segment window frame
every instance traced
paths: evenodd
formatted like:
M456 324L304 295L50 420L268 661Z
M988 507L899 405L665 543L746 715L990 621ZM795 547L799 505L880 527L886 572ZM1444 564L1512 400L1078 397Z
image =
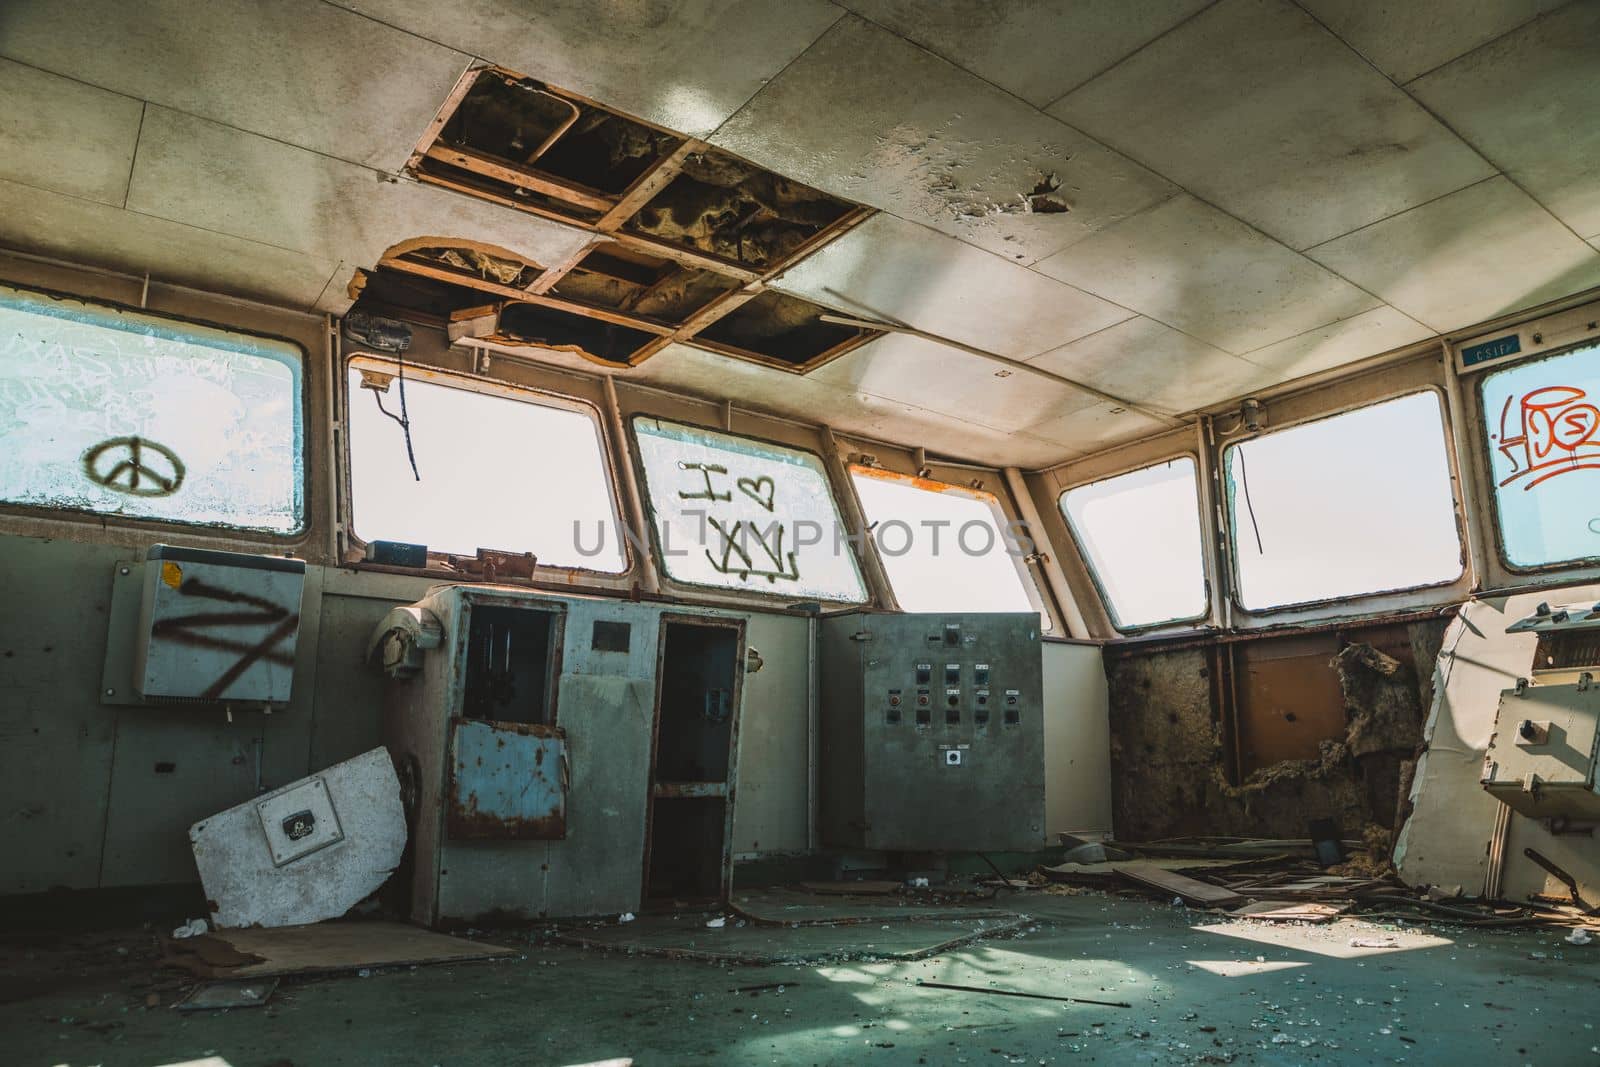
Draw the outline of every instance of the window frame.
M844 464L844 472L857 505L871 530L879 524L867 517L865 507L856 488L856 470L868 472L867 476L902 482L914 488L925 488L921 483L927 483L940 488L926 488L929 492L962 496L988 503L1001 521L997 534L1003 541L1007 530L1022 520L1006 508L1007 501L999 493L926 475L908 474L888 467L846 460ZM1047 636L1060 636L1060 625L1037 582L1025 557L1006 552L1017 573L1025 596L1034 611L1050 624L1044 628ZM899 597L885 563L884 579L898 604ZM884 555L877 547L876 531L868 534L881 560Z
M780 449L802 453L815 459L841 526L848 526L847 509L840 498L841 490L854 493L850 485L840 486L824 455L818 449L770 437L697 422L680 414L664 414L644 406L632 406L622 412L627 449L638 486L643 525L647 528L652 556L664 591L682 592L705 598L767 606L791 604L813 600L847 609L867 608L877 603L877 596L858 547L846 539L846 550L861 588L859 600L831 600L804 594L714 585L686 580L670 573L662 548L652 492L636 430L639 420L648 419L697 431L734 437Z
M293 427L299 472L294 489L297 525L288 530L112 512L61 505L29 504L0 500L0 516L7 519L57 521L76 525L175 533L213 538L220 542L254 542L280 546L304 544L317 528L315 499L318 480L312 461L315 453L311 403L313 365L307 344L292 336L255 329L249 329L201 317L137 306L121 301L20 283L8 277L0 277L0 287L54 301L64 301L119 314L140 316L179 327L196 327L284 345L295 351L299 363L287 363L294 379Z
M1217 481L1217 502L1224 527L1223 533L1228 569L1228 598L1235 613L1247 619L1267 619L1286 615L1327 617L1329 608L1348 608L1336 613L1341 617L1357 617L1388 612L1392 606L1383 602L1399 599L1411 600L1441 591L1453 591L1472 580L1473 572L1452 431L1447 395L1441 385L1431 381L1393 387L1376 393L1362 395L1359 400L1279 423L1271 419L1271 406L1266 430L1216 444L1214 465ZM1238 445L1302 426L1324 421L1423 393L1432 395L1438 407L1441 445L1444 449L1454 523L1462 568L1449 580L1252 609L1243 602L1240 587L1238 517L1227 490L1227 457L1230 450Z
M1128 636L1178 628L1193 628L1210 621L1213 616L1216 586L1210 573L1207 549L1208 529L1203 492L1204 466L1197 454L1191 451L1179 451L1158 459L1119 468L1112 472L1080 480L1060 489L1055 500L1055 509L1071 540L1083 569L1093 586L1108 623L1118 634ZM1065 497L1074 490L1181 460L1187 460L1193 464L1196 513L1201 543L1201 573L1204 601L1203 609L1196 615L1125 627L1119 623L1114 606L1088 551L1065 509Z
M1476 369L1463 382L1463 391L1470 395L1475 413L1476 439L1473 446L1474 461L1482 475L1484 503L1482 509L1494 547L1494 562L1512 576L1540 578L1550 575L1586 574L1600 568L1600 553L1575 559L1528 566L1514 563L1508 554L1501 519L1501 509L1498 488L1494 476L1493 448L1489 440L1491 412L1484 406L1484 386L1500 372L1562 357L1585 348L1594 348L1600 360L1600 338L1591 337L1551 350L1527 352L1514 359L1497 360Z
M621 493L620 472L602 411L591 401L531 386L448 369L406 358L404 362L407 378L511 401L583 414L593 421L607 479L607 497L611 504L615 532L622 531L623 568L615 571L550 564L535 558L535 584L548 578L577 578L596 586L632 582L639 562L627 532L630 526ZM337 450L341 459L339 511L345 563L361 566L384 566L409 573L461 575L446 566L449 557L463 555L429 548L425 568L396 568L373 564L365 559L370 542L356 531L351 438L349 375L358 361L377 361L393 367L398 363L394 355L357 348L342 354L335 385L339 395L340 437ZM478 546L513 551L533 551L512 546Z

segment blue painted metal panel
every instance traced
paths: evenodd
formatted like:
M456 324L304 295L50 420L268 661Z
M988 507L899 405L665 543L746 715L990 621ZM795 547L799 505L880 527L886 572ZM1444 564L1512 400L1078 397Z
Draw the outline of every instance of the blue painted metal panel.
M564 733L556 727L457 719L452 720L450 783L446 814L447 835L452 839L508 839L541 840L566 838L566 798L568 782Z

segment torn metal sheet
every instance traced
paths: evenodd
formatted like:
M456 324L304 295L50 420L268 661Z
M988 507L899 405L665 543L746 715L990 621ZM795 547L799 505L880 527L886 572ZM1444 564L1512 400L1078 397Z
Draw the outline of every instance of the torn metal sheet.
M386 749L380 748L195 823L188 833L215 928L255 926L275 927L318 922L339 917L382 885L399 863L407 836L398 778Z

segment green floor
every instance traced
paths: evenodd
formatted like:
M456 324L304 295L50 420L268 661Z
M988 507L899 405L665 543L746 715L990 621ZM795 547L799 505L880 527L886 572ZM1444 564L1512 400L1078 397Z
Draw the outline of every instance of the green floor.
M1126 897L1025 894L996 901L1038 920L1019 933L968 945L919 961L740 966L600 952L566 945L532 944L515 960L284 982L267 1008L189 1015L168 1009L175 990L157 987L149 932L57 939L37 934L0 940L0 1062L18 1065L207 1063L208 1067L318 1066L339 1064L564 1065L632 1056L637 1064L1352 1064L1554 1065L1600 1062L1600 1035L1594 1028L1600 942L1576 948L1549 931L1486 931L1346 921L1313 928L1221 921L1210 915ZM1126 1002L1129 1008L1085 1006L916 987L918 979ZM870 954L878 926L856 926L857 948ZM1393 937L1394 948L1356 948L1350 940Z

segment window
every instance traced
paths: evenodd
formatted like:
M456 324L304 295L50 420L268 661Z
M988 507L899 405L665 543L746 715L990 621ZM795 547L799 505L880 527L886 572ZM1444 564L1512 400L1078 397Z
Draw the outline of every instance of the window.
M354 530L365 540L391 540L425 545L432 551L472 556L479 548L535 553L539 565L620 573L628 568L600 429L595 414L581 406L502 389L481 392L462 380L405 366L403 387L394 361L363 357L351 361L348 377L350 479ZM402 387L416 467L414 474L404 430L399 423Z
M819 457L807 452L724 433L638 416L633 425L662 561L668 576L684 583L769 594L856 603L865 600L865 590L845 528Z
M1600 559L1600 344L1521 363L1485 376L1479 387L1503 558L1511 567L1528 568Z
M160 318L153 315L0 287L0 500L14 504L290 534L305 529L301 350L295 344Z
M849 470L885 570L900 606L907 611L1019 612L1040 611L1037 592L1029 590L1019 566L1025 543L1015 535L1026 532L1010 526L994 494L854 465Z
M1068 490L1060 499L1061 510L1099 588L1115 627L1123 630L1202 619L1208 610L1195 460L1181 457Z
M1463 574L1464 562L1456 519L1440 403L1434 392L1420 392L1230 445L1222 455L1240 604L1250 611L1448 583Z

